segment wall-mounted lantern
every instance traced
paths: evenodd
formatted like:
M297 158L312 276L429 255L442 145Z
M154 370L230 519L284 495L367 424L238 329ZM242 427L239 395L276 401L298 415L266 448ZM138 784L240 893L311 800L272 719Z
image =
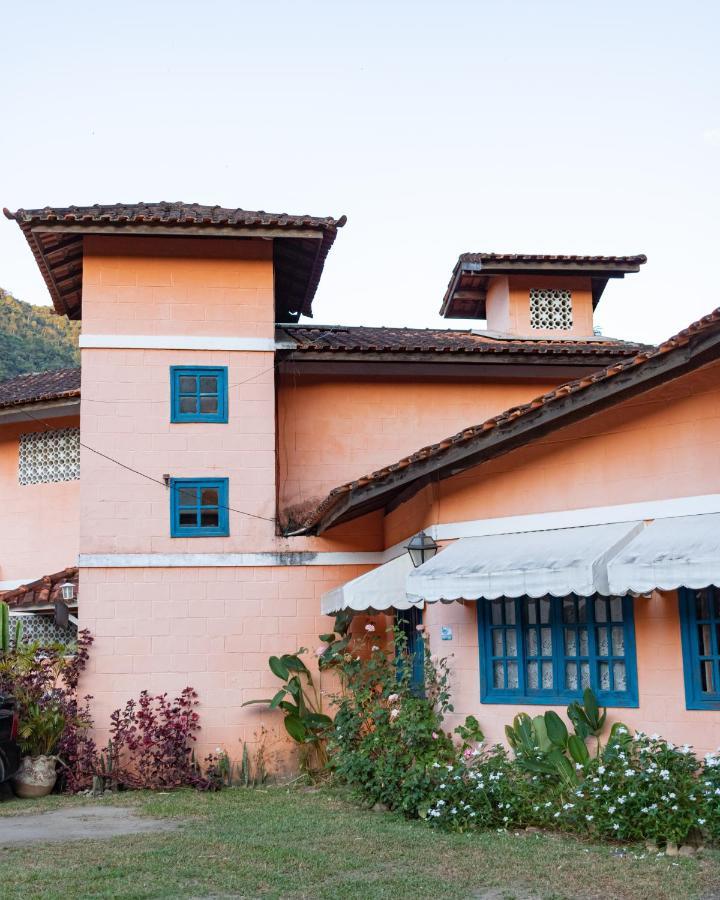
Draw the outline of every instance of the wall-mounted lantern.
M71 582L66 582L60 585L61 589L62 599L67 602L73 600L75 595L75 585Z
M438 545L434 540L422 530L421 532L412 537L406 548L415 568L420 566L436 555L439 549Z

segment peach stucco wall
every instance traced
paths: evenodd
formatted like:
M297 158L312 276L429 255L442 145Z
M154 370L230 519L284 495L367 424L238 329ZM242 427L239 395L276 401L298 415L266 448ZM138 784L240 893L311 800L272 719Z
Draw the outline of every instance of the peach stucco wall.
M0 556L0 581L29 581L77 564L80 481L20 485L18 478L19 450L19 436L23 433L45 430L43 426L34 422L4 424L0 430ZM79 423L77 417L51 419L52 428L76 427Z
M552 382L441 382L421 381L301 379L286 378L281 381L278 400L278 462L280 509L284 510L301 502L311 508L334 487L389 464L427 444L433 443L461 429L550 389Z

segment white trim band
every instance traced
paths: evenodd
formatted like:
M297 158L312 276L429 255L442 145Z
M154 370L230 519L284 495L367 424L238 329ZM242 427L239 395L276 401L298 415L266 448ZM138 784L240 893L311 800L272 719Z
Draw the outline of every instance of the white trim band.
M274 338L165 335L82 334L79 339L79 346L83 349L128 349L220 351L274 352L276 345Z
M291 551L277 552L198 554L187 553L121 554L80 554L78 565L85 568L163 568L186 567L275 567L339 565L379 565L385 561L385 555L382 551L334 552Z

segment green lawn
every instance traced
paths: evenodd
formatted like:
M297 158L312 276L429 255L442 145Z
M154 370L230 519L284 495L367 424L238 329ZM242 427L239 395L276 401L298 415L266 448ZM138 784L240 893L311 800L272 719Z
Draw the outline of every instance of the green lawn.
M274 787L266 790L231 789L215 795L184 791L164 795L128 794L101 800L52 797L42 801L18 801L0 805L0 816L17 815L86 802L136 805L147 815L182 819L182 828L175 832L122 837L109 840L0 849L0 895L4 898L186 898L271 897L294 898L494 898L556 897L561 898L707 898L720 896L720 854L712 851L694 860L649 856L641 849L600 846L552 835L499 833L447 835L394 815L360 810L333 790L314 791Z

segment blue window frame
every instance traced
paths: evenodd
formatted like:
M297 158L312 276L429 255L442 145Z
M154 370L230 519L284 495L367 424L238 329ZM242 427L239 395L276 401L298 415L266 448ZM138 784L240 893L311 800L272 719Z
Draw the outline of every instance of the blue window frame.
M482 703L564 704L582 695L585 688L590 687L605 706L636 707L638 703L633 607L631 598L593 596L588 598L572 595L565 597L519 598L478 601L478 617Z
M193 479L173 478L169 482L171 507L171 537L196 537L225 536L229 535L228 498L228 478Z
M171 386L171 422L176 423L198 422L215 423L228 423L228 409L227 390L228 386L227 367L191 366L172 366L170 370Z
M680 588L678 594L682 641L686 705L687 709L720 709L720 589L713 586L699 590Z
M422 636L417 627L423 623L423 617L422 610L416 606L406 610L395 610L395 625L404 635L406 639L406 651L410 668L410 685L413 693L421 696L424 692L425 681L424 672L425 648ZM398 670L403 662L398 658ZM403 673L398 671L398 678Z

